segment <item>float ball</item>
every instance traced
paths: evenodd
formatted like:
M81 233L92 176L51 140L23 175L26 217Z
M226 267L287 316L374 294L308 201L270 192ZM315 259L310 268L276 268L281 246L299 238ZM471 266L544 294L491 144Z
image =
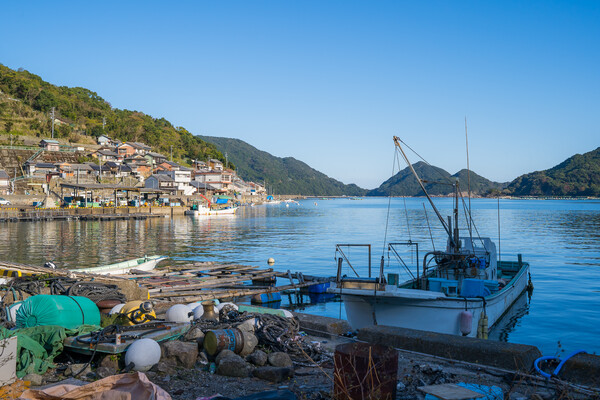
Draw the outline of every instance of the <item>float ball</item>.
M182 304L176 304L168 309L166 313L166 320L170 322L175 322L180 323L189 322L193 319L190 315L192 309L186 305Z
M128 348L125 355L125 363L128 367L130 363L134 364L133 370L143 372L145 372L149 370L160 361L161 353L160 345L154 340L147 338L139 339L133 342Z

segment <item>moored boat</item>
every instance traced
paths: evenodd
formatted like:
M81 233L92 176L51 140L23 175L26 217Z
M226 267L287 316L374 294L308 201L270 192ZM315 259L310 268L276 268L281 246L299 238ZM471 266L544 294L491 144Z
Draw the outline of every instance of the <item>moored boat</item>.
M368 277L350 277L342 276L343 260L352 266L340 247L352 245L338 245L336 256L338 267L336 283L327 291L341 295L350 325L355 329L373 325L385 325L482 338L487 338L488 332L527 288L531 287L529 264L522 261L521 254L516 261L499 261L496 251L496 246L490 238L475 236L471 229L469 236L460 236L458 226L459 193L458 182L454 182L454 221L449 217L447 221L441 216L402 149L399 139L395 137L394 141L425 194L448 236L446 249L442 251L432 251L425 254L421 266L417 265L416 274L410 273L413 278L399 284L397 274L384 275L383 256L378 276L372 278L370 268ZM410 240L405 242L388 244L388 251L396 255L402 264L406 267L397 250L398 246L404 245L416 250L418 260L418 245Z
M235 215L236 211L237 211L238 207L228 207L217 209L213 209L200 205L197 206L185 211L184 214L190 216L198 217L199 216L209 216L230 215Z
M154 256L147 256L140 258L134 259L112 264L94 267L75 269L71 270L72 272L83 273L89 273L105 275L119 275L128 274L131 270L150 271L154 269L158 263L168 258L165 256L156 255Z

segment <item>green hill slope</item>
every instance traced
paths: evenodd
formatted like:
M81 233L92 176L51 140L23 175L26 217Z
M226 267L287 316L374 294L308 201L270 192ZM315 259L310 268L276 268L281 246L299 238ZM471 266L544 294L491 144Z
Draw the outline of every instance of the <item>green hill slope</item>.
M237 167L237 173L242 179L259 183L266 182L267 186L277 194L294 194L332 196L343 195L355 196L364 195L367 191L353 184L346 185L310 167L303 162L291 157L279 158L258 149L241 140L220 137L200 136L202 140L215 144L220 151L228 154L228 159L233 161Z
M516 196L600 196L600 147L584 154L577 154L554 167L550 169L542 171L538 171L520 176L509 184L507 188L507 192Z
M164 118L155 118L137 111L115 109L94 91L79 87L71 88L63 86L59 87L43 81L40 77L25 70L15 71L0 64L0 133L9 133L13 135L32 135L42 137L50 137L51 131L50 109L55 108L55 116L66 123L55 125L55 137L68 139L76 143L92 143L96 137L104 133L113 138L123 141L140 141L152 146L154 151L169 154L173 145L173 155L176 160L204 159L213 158L225 161L223 154L218 151L214 145L209 144L194 136L183 127L175 127ZM103 130L103 117L106 123Z

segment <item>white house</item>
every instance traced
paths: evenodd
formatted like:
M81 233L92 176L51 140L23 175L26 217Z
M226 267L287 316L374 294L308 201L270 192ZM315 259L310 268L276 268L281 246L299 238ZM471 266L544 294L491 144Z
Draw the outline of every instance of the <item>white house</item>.
M0 170L0 193L7 194L10 188L10 184L9 182L10 178L8 174L4 170Z
M102 134L104 135L100 135L97 139L97 143L103 146L109 146L113 144L114 143L112 139L106 135Z
M233 179L233 173L229 171L212 171L208 172L204 172L196 173L194 179L199 182L209 184L217 189L218 191L225 192L229 189L232 183Z
M192 172L189 168L181 167L177 170L165 171L161 171L156 175L165 175L170 177L173 181L177 189L183 191L185 195L189 195L196 191L190 184L191 180L191 172Z

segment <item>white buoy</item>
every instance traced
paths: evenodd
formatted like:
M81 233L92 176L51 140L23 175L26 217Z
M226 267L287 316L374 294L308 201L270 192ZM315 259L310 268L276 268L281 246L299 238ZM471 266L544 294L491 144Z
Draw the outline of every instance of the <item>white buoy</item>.
M200 319L204 314L204 307L200 305L193 310L193 319L196 320Z
M267 262L268 262L269 265L273 265L275 262L274 258L270 257L272 258L269 258Z
M143 338L134 341L127 349L125 356L125 365L134 364L133 370L143 372L149 371L152 367L160 361L161 353L160 345L154 340L147 338Z
M293 314L290 311L282 309L283 313L285 316L285 317L289 318L293 318Z
M116 305L109 311L109 315L115 314L120 312L120 311L124 306L126 304L121 303Z
M189 315L192 313L192 309L184 304L176 304L168 309L166 313L166 320L170 322L176 322L178 323L191 322L193 317Z

